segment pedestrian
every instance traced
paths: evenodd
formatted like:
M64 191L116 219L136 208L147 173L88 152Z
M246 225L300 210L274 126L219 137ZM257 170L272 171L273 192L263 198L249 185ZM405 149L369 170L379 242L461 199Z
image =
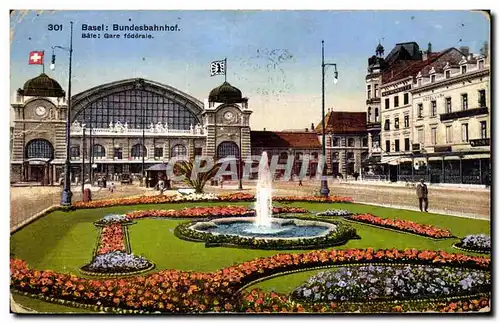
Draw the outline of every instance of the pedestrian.
M421 212L423 211L423 207L422 204L425 203L425 209L424 207L425 212L428 212L428 189L426 184L425 183L423 177L420 182L417 186L416 190L417 192L417 196L419 200L419 207Z
M112 182L109 189L111 193L113 193L115 189L115 184Z
M299 177L299 186L303 186L302 180L303 179Z

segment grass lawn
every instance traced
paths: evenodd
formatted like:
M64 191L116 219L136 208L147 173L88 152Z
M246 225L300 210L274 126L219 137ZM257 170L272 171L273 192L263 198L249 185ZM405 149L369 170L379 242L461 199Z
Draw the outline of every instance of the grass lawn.
M170 204L127 206L98 209L79 210L67 213L59 211L49 214L11 235L11 257L16 257L27 261L31 268L48 269L80 275L79 268L90 261L96 242L98 232L92 223L107 214L120 213L146 209L177 209L185 207L227 205L228 203L188 203L184 204ZM143 255L157 264L156 270L169 269L200 271L211 271L259 257L264 257L288 251L257 250L230 248L205 248L204 244L184 241L175 237L173 231L176 226L187 220L151 219L143 219L129 227L132 251L136 254ZM294 202L285 205L304 207L313 212L331 208L346 209L356 213L371 213L378 216L404 219L450 229L455 236L460 237L469 234L490 233L490 221L479 220L364 205L350 204L329 204ZM445 239L437 241L423 237L375 228L361 224L352 224L362 239L349 241L346 245L334 248L395 248L400 249L409 248L443 250L450 252L462 252L451 247L459 239ZM279 277L253 285L277 291L290 291L314 273L312 271ZM61 306L52 304L45 310L49 312L58 311ZM48 303L33 299L34 304L41 306ZM241 202L230 205L250 205L251 203ZM30 307L24 299L20 303Z

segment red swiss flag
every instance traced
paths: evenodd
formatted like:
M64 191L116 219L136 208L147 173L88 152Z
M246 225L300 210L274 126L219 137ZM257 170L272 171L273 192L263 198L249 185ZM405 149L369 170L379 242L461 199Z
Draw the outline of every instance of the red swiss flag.
M29 57L29 64L37 64L42 65L43 63L44 51L31 51Z

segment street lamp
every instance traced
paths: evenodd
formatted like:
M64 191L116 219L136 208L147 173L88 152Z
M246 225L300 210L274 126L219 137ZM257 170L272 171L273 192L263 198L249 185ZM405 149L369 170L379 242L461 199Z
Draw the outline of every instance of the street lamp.
M324 40L322 40L322 113L321 117L322 123L322 151L323 159L326 160L326 142L325 119L325 66L334 66L335 70L334 71L334 84L338 83L338 76L337 65L334 63L326 63L325 65L324 58ZM323 175L325 175L325 169L323 166L323 172L321 180L321 185L320 194L325 197L328 197L330 191L328 187L327 178Z
M53 71L55 68L55 56L54 51L56 48L64 50L69 52L69 64L68 87L68 97L66 117L66 149L65 172L64 187L62 192L61 201L61 206L71 206L72 204L71 200L72 196L70 178L70 171L71 167L70 160L70 140L71 98L71 86L72 64L72 55L73 49L72 45L73 27L73 22L70 22L70 46L69 48L58 46L52 46L53 51L51 64L50 67Z

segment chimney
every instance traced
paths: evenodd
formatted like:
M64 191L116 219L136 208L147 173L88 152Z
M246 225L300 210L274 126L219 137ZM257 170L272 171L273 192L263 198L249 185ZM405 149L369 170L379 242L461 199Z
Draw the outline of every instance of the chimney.
M427 52L430 53L432 52L432 45L429 41L428 46Z
M311 131L314 131L314 123L311 123Z
M474 58L472 53L469 53L468 58L467 56L467 60L469 60L469 61L473 59Z
M266 131L266 128L263 128L263 131Z
M461 46L459 49L460 53L461 51L465 57L468 57L469 55L469 47L467 46Z
M307 128L305 128L305 132L308 132L310 130Z

